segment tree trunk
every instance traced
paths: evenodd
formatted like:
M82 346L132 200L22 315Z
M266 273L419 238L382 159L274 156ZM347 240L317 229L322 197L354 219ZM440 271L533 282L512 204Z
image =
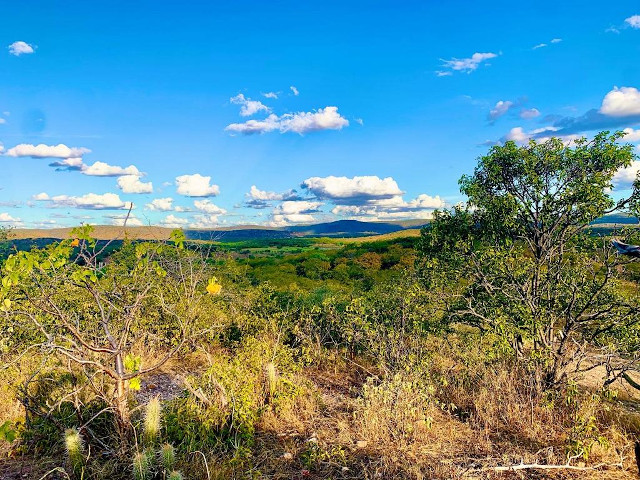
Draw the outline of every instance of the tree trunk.
M116 424L121 443L121 447L123 447L127 444L131 431L130 415L128 403L126 384L124 378L125 371L121 353L116 354L115 364L116 372L118 376L116 379L116 396L115 400L116 414Z

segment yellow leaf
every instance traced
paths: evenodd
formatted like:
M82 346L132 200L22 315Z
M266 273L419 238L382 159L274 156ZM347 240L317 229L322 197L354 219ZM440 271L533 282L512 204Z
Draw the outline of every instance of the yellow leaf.
M222 285L218 284L215 278L212 278L209 282L206 288L207 292L211 295L216 295L220 294L222 287Z
M79 239L76 238L75 240L74 238L70 244L71 247L78 247L80 242L79 243Z
M130 390L136 391L140 390L141 386L140 378L138 377L133 377L129 382L129 386Z

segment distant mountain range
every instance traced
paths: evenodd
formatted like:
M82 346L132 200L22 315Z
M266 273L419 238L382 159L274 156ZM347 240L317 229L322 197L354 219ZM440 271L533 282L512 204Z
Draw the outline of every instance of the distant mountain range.
M197 240L230 241L238 241L262 239L276 239L310 237L359 237L386 234L408 229L420 228L428 223L428 219L417 222L367 222L355 220L340 220L338 221L308 225L300 225L275 228L253 228L246 226L235 229L231 228L206 230L193 230L189 229L183 230L188 239Z
M280 227L269 227L253 225L245 225L207 229L184 229L185 234L189 240L202 240L228 242L314 237L353 238L387 234L412 229L419 229L428 224L429 220L416 220L380 222L371 222L355 220L345 220L307 225L300 225ZM107 240L127 237L131 239L150 240L167 240L173 228L146 226L125 228L110 226L96 226L94 232L95 239ZM71 228L59 228L57 229L17 229L12 232L13 241L31 239L43 239L52 240L70 238ZM591 224L596 228L613 228L620 226L638 224L639 219L627 214L615 213L598 219Z

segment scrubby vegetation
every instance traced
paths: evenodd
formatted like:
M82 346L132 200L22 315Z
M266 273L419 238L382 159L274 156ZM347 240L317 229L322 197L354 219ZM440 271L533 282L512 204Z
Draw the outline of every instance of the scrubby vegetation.
M325 478L340 479L403 478L636 478L634 443L640 430L637 347L640 341L637 262L614 253L607 238L589 230L590 223L611 211L637 211L636 189L621 199L611 197L611 177L634 159L631 149L618 143L619 135L604 134L568 147L558 140L519 147L512 143L493 148L460 183L468 204L438 213L420 236L344 242L334 239L275 240L237 244L190 242L177 230L168 242L121 242L116 247L93 241L90 227L77 228L70 239L26 251L13 252L3 261L0 291L0 433L2 478L131 479ZM638 236L634 227L614 233L633 242Z

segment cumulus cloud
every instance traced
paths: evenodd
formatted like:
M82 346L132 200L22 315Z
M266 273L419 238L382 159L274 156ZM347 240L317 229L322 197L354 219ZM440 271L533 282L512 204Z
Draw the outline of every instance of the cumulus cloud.
M284 194L268 191L260 190L254 185L252 185L248 194L245 194L250 198L256 200L270 201L277 200L283 200Z
M599 112L605 115L613 117L624 117L640 115L640 92L637 88L631 87L614 87L614 89L607 93L603 99Z
M434 210L446 206L445 202L441 197L422 194L408 201L403 198L404 193L392 177L382 178L375 176L363 176L345 177L330 176L326 177L311 177L302 182L302 187L309 195L305 200L298 197L294 200L281 200L282 194L255 189L251 190L256 200L269 201L282 201L271 212L270 225L279 226L300 223L310 223L317 220L316 214L322 213L320 207L327 204L333 207L331 211L335 216L351 218L365 217L369 220L388 219L429 218Z
M314 222L315 218L313 214L319 212L319 207L322 206L322 202L303 200L299 200L295 201L285 201L273 209L270 224L273 226L283 226L291 224L308 223Z
M525 143L531 138L530 134L526 133L522 127L514 127L505 135L504 140L507 141L513 141L517 143Z
M194 201L194 205L197 210L211 215L221 215L226 213L226 210L214 204L208 199Z
M489 112L489 120L493 122L507 113L511 108L515 106L514 102L510 101L505 101L499 100L495 105Z
M57 160L49 164L50 167L55 167L58 171L62 170L73 171L82 171L86 166L83 161L82 157L73 157L59 160Z
M544 142L553 137L559 138L565 145L569 145L582 137L576 134L562 134L558 133L558 128L552 126L548 126L535 129L527 132L521 127L513 127L506 135L501 138L501 142L512 141L521 144L526 144L529 140L534 139L539 142Z
M625 23L632 28L636 29L640 29L640 15L634 15L625 19Z
M320 199L329 199L333 201L342 203L357 202L365 199L380 199L389 198L403 194L396 182L392 177L381 179L376 176L355 176L351 178L345 177L327 176L329 177L312 177L303 181L301 186Z
M121 209L129 208L129 205L124 203L117 194L110 193L100 194L91 193L81 196L76 196L60 195L51 197L49 207L54 208L68 207L72 208L96 210Z
M35 50L33 46L23 41L17 41L8 46L8 48L10 55L19 56L25 54L33 54Z
M614 186L623 188L631 186L635 180L640 170L640 161L636 160L631 163L632 164L617 171L612 180Z
M252 185L249 192L245 195L246 199L244 206L251 208L258 209L268 208L272 206L272 202L287 200L298 200L299 198L296 191L292 189L282 193L279 193L271 191L260 190L254 185Z
M141 172L133 165L123 168L124 167L110 165L104 162L100 162L98 161L91 165L82 168L82 174L90 176L104 176L108 177L125 176L141 176Z
M220 191L219 186L211 183L211 176L203 176L199 174L194 174L192 175L184 175L176 177L175 182L178 194L191 197L205 197L218 195Z
M21 219L16 217L13 217L9 214L5 212L1 212L0 215L0 223L21 223Z
M633 130L635 129L631 128L625 128L623 131L625 135L624 135L623 139L624 141L633 142L640 142L640 129Z
M160 223L162 225L166 227L173 228L181 228L187 225L190 222L186 219L178 217L172 214L167 215Z
M386 219L409 219L407 218L423 219L430 218L434 210L445 207L446 204L442 198L438 196L431 196L426 194L422 194L408 202L403 200L401 196L396 196L389 199L368 202L362 205L337 205L332 209L332 213L336 215L352 218L357 217L364 217L381 220Z
M491 52L480 53L476 52L470 58L453 58L449 60L440 59L443 61L442 67L451 71L455 71L467 73L470 73L476 70L481 63L496 57L499 55ZM439 76L443 76L443 71L436 72Z
M38 201L45 201L50 200L50 199L49 195L45 192L41 192L32 196L32 199Z
M525 119L530 119L538 117L540 114L539 109L538 111L535 107L530 109L522 109L519 114L520 118Z
M290 86L290 90L291 90L294 96L298 96L299 94L299 90L294 86Z
M110 215L106 216L110 224L116 226L124 226L126 219L126 226L130 227L133 226L142 226L143 222L134 215L132 214L127 217L126 213L121 215Z
M170 211L174 210L173 205L173 200L170 196L165 198L157 198L146 204L145 207L146 209L154 211Z
M193 228L201 229L214 228L220 225L219 216L217 215L196 215L193 222L189 226Z
M92 152L89 149L80 147L69 147L63 144L60 144L53 146L42 144L37 145L27 144L21 144L9 149L5 154L6 156L15 157L48 158L56 158L67 159L73 157L82 157L83 155Z
M549 132L554 131L554 135L567 139L576 138L577 134L599 130L612 130L640 123L640 91L634 87L615 87L604 96L599 109L591 109L584 114L576 117L568 116L548 116L543 119L551 122L549 126L529 132L529 137L539 139L548 137ZM515 139L524 132L520 126L510 131L502 140Z
M117 181L117 186L121 189L123 193L130 193L134 194L151 193L153 192L153 186L151 181L146 183L141 181L139 175L125 175L119 177Z
M234 104L241 105L240 116L250 116L255 114L261 111L269 112L270 108L263 104L259 101L250 99L245 97L242 93L230 98L230 102Z
M278 92L267 92L261 94L266 98L274 99L278 99Z
M278 116L274 114L269 115L266 119L260 120L249 120L243 123L233 123L227 126L225 130L232 133L239 133L247 135L259 133L268 133L276 130L282 133L292 132L300 134L323 130L339 130L349 125L349 121L338 112L338 107L332 106L328 106L312 112L300 112Z

